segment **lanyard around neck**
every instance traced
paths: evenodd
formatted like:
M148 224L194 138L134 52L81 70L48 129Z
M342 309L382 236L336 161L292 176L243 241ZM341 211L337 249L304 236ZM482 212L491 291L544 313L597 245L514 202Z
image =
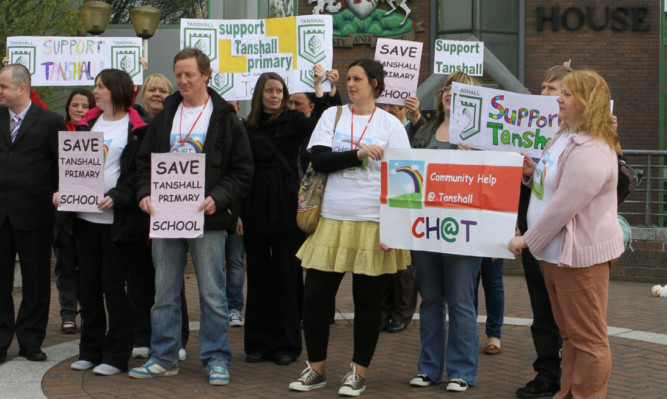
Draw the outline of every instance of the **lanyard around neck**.
M374 115L377 108L375 105L374 108L359 139L356 143L356 145L355 146L354 139L354 107L351 107L352 118L351 119L351 149L352 151L358 149L358 148L365 133Z
M179 124L179 138L180 146L183 147L203 113L203 112L206 108L208 102L210 98L210 94L206 100L202 109L187 134L185 139L182 138L182 122L183 110L184 106L182 102L181 104L181 108Z

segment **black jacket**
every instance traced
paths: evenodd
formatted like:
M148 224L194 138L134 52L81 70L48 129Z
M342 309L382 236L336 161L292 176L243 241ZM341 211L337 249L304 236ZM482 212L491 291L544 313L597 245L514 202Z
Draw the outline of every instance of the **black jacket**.
M217 209L214 214L205 216L204 230L223 230L233 231L236 227L236 216L232 214L232 210L245 195L252 181L253 163L251 152L244 126L230 105L211 88L207 88L213 107L213 111L202 151L206 154L205 181L205 196L212 196ZM167 153L171 150L170 136L174 117L183 98L179 92L175 92L164 100L164 109L158 113L150 124L143 144L139 152L137 162L138 166L137 199L139 201L150 194L151 166L151 153Z
M108 191L105 195L111 197L113 201L114 219L111 229L111 237L113 241L139 241L148 239L148 219L138 206L135 200L136 180L137 176L136 171L136 158L147 131L147 122L151 121L150 115L140 108L130 107L128 111L130 118L128 125L128 140L120 159L120 174L115 187ZM90 131L102 112L99 108L93 108L77 125L77 131Z
M297 196L299 187L297 160L302 141L310 136L316 124L317 119L307 117L299 111L285 110L273 121L267 122L268 114L264 114L257 129L246 126L255 164L255 173L249 195L243 202L242 213L245 234L249 236L267 236L279 234L282 232L298 230L296 223Z

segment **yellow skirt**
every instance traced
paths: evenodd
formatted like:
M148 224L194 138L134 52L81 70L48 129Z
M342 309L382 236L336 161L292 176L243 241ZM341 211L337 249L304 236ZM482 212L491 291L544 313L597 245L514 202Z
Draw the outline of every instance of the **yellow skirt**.
M332 272L350 272L372 276L384 274L393 274L400 270L405 270L411 262L410 251L406 250L395 249L385 252L379 247L379 223L368 221L344 221L324 218L320 218L315 232L308 237L296 255L301 261L303 268Z

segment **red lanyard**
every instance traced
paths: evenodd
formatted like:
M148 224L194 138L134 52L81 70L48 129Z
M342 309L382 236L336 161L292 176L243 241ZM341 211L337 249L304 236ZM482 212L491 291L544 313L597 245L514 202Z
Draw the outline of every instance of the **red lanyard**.
M354 129L353 125L354 119L354 107L351 107L352 118L351 127L351 150L356 150L359 146L364 135L372 119L377 108L375 105L370 117L366 124L366 125L359 139L356 143L356 146L354 146Z
M182 139L182 121L183 109L184 107L182 102L181 105L181 110L179 124L179 140L181 147L183 147L185 142L186 142L197 123L200 118L202 115L210 98L210 94L207 98L203 107L195 121L187 134L185 140Z

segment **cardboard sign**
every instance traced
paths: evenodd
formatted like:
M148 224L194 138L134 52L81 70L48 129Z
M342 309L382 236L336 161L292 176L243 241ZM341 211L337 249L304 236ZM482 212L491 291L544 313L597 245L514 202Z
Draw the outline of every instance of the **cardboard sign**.
M460 71L472 76L483 76L483 70L484 42L459 41L438 39L435 43L434 52L434 73L439 74L450 74L457 71Z
M196 238L202 236L204 231L204 212L197 209L205 201L205 154L187 153L152 153L151 158L151 200L154 212L150 220L150 238Z
M523 157L518 154L481 151L406 149L386 149L382 161L382 183L380 217L380 241L391 248L418 250L463 255L503 258L515 258L507 248L507 243L514 236L522 170Z
M450 142L456 144L464 142L476 149L525 153L534 158L539 158L545 146L559 130L560 122L558 116L559 108L556 96L527 95L489 88L453 83L452 88L450 135Z
M123 70L129 74L135 85L143 85L143 69L139 61L142 51L142 38L86 37L25 37L7 37L7 55L10 64L22 64L30 71L32 79L31 86L94 86L94 79L101 70L111 68Z
M382 104L389 104L404 105L407 98L416 95L418 85L420 65L423 44L419 42L379 38L376 45L375 60L381 62L384 67L386 73L384 81L385 83L385 89L375 101Z
M333 53L333 31L331 15L306 15L294 17L247 20L211 20L181 19L180 32L180 40L181 48L192 47L198 48L210 57L213 73L209 85L227 100L250 100L257 79L264 72L274 72L279 74L285 81L291 93L315 91L312 83L314 65L321 64L326 71L332 69ZM323 84L323 91L330 91L330 83L326 80Z
M58 160L59 170L59 183L58 194L61 202L58 210L65 211L88 212L103 212L97 207L104 196L104 164L108 150L104 142L104 132L76 131L60 131L58 139L59 156Z

